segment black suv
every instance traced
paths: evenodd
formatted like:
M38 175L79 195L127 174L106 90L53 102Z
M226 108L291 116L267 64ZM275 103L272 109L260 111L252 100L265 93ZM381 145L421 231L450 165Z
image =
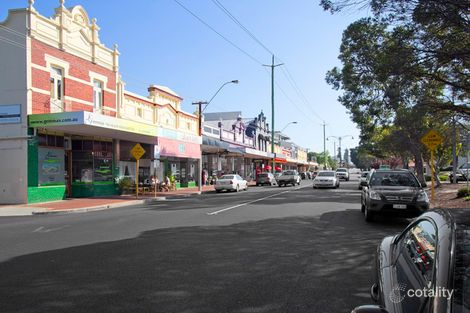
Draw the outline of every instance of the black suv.
M424 188L426 183L421 184L413 173L408 170L372 170L367 181L360 182L363 188L361 196L361 210L364 214L366 221L372 221L373 217L378 214L390 214L411 217L418 216L425 211L429 209L429 200Z

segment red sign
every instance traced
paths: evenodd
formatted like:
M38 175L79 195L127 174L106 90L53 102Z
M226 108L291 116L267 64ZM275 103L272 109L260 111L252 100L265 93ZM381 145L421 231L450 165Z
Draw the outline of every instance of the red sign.
M278 163L287 163L286 159L276 158L275 157L275 162Z
M173 140L161 137L158 137L158 144L160 148L160 155L163 156L179 157L184 158L190 158L197 159L201 158L201 150L199 144L184 142L176 140Z

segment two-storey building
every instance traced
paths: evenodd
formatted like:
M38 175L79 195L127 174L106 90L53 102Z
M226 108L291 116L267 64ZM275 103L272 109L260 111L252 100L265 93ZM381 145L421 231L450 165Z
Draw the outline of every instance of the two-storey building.
M30 0L28 9L9 10L8 18L0 24L0 50L2 54L0 60L0 154L0 203L21 203L56 200L68 197L99 196L116 194L118 190L117 180L123 176L134 176L138 170L143 180L151 175L175 175L182 185L189 185L197 171L195 159L200 158L200 138L197 131L197 116L180 111L181 98L169 89L161 86L151 86L147 97L126 92L119 71L119 53L115 45L111 50L101 43L96 19L90 19L81 5L66 9L62 0L51 18L44 17L34 9L34 1ZM130 149L139 142L146 150L139 169L135 168L135 160L130 155Z

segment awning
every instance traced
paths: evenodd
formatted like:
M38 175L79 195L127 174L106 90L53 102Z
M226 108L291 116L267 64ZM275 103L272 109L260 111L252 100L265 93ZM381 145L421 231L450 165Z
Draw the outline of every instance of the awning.
M214 138L211 138L207 136L203 136L202 141L202 152L214 153L218 153L227 152L231 154L238 155L243 155L244 153L243 147L238 147L222 141Z
M156 143L157 132L157 128L153 126L132 121L94 113L85 111L80 111L76 112L67 112L43 114L36 114L28 115L28 124L30 127L55 131L65 133L63 134L90 136L96 136L152 144Z

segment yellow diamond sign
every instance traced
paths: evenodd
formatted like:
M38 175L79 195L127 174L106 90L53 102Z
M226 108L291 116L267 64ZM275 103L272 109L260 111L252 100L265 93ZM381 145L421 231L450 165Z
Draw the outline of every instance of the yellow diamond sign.
M130 151L133 157L137 160L138 160L145 154L145 150L138 142Z
M425 145L426 145L428 149L433 150L435 149L442 143L443 139L441 135L437 132L433 130L431 130L421 138L421 142Z

